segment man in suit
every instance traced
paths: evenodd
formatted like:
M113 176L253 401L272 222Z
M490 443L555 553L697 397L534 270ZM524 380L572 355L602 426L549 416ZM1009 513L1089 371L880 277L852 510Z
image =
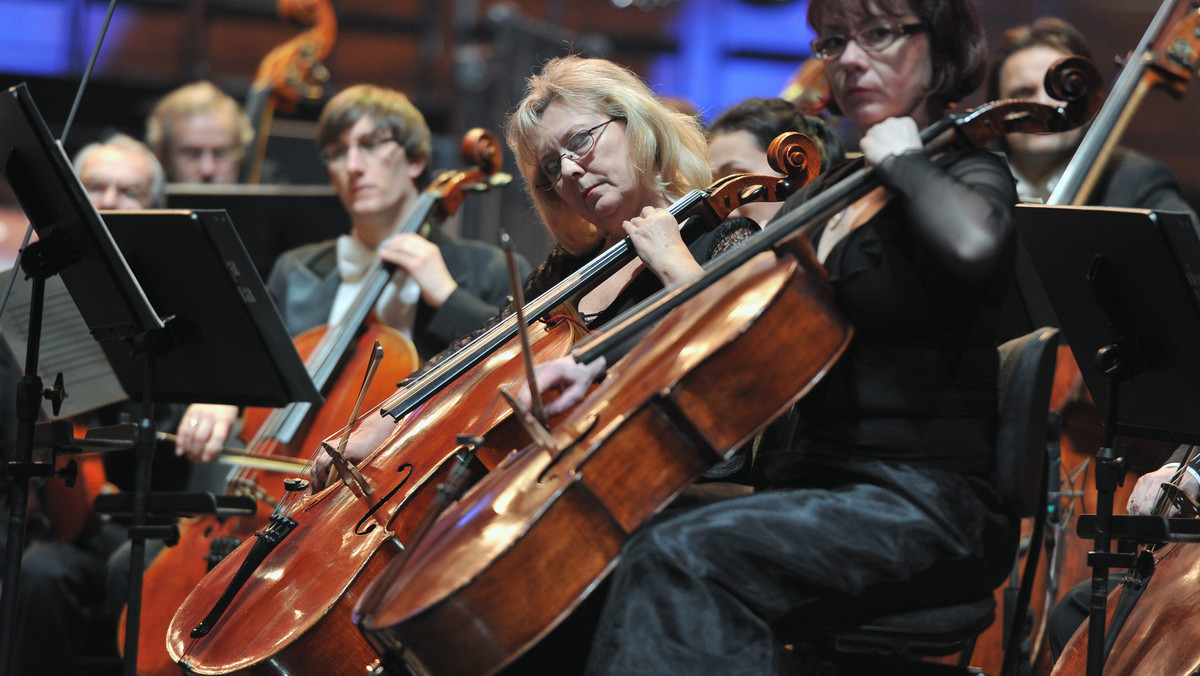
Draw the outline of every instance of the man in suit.
M1093 61L1091 52L1080 33L1071 25L1057 18L1045 17L1030 24L1009 29L991 66L987 83L988 100L1014 98L1027 99L1055 106L1064 104L1051 98L1044 89L1043 81L1049 66L1062 57L1078 55ZM1096 205L1187 212L1196 220L1194 211L1183 197L1176 178L1166 165L1127 148L1116 148L1087 203ZM1050 196L1083 138L1087 126L1066 132L1053 134L1009 134L1002 143L1017 184L1019 197L1026 202L1044 202Z
M1078 55L1092 60L1091 52L1081 34L1067 22L1050 16L1008 30L988 73L987 92L989 100L1008 98L1028 99L1055 106L1063 104L1049 97L1043 85L1045 74L1053 63L1064 56ZM1187 213L1199 229L1200 224L1194 211L1181 194L1178 182L1168 166L1129 149L1118 147L1113 153L1088 200L1090 205L1149 209ZM1076 152L1087 130L1083 127L1068 132L1053 134L1009 134L1002 143L1022 202L1044 202L1050 196ZM1074 632L1087 618L1090 601L1091 583L1089 579L1076 584L1051 611L1047 628L1051 650L1056 658ZM1130 513L1137 513L1151 503L1160 483L1168 478L1181 459L1175 457L1162 468L1139 478L1128 507ZM1193 475L1183 486L1194 496L1198 485ZM1119 582L1125 571L1119 571L1110 581L1110 590Z
M393 278L373 308L383 322L411 338L421 359L427 359L479 326L505 306L511 292L504 255L496 246L453 238L432 227L422 228L429 236L413 233L395 234L416 209L420 183L428 168L431 134L422 115L401 92L371 85L356 85L329 100L318 123L317 144L336 193L351 217L351 232L336 239L287 251L276 261L267 285L290 333L296 335L316 326L339 324L364 281L362 275L377 255L395 268ZM194 459L210 460L229 436L237 417L237 408L194 404L185 415L179 431L178 449ZM522 277L528 274L528 266L522 259L519 263Z

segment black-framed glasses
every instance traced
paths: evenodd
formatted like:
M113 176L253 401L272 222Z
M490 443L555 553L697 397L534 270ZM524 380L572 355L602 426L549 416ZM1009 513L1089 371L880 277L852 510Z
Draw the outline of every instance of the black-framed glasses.
M615 117L575 134L568 139L564 148L564 152L554 159L540 166L540 174L535 184L538 189L545 191L551 191L561 178L562 160L566 158L577 161L590 152L594 146L596 139L599 135L598 131L605 127L611 122L623 120L619 117Z
M345 145L339 144L328 147L320 153L321 160L327 166L334 166L343 165L347 160L351 147L357 147L361 153L370 158L376 159L381 156L389 143L400 143L397 139L389 135L379 134Z
M874 52L882 51L894 43L897 39L923 31L926 27L921 23L904 23L880 21L868 24L848 35L834 34L816 37L810 44L814 58L827 61L835 59L841 55L852 39L864 50Z

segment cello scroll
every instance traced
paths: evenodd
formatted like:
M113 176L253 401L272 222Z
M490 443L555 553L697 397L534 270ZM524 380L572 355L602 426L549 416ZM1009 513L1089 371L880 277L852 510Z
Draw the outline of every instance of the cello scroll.
M511 175L500 171L503 158L501 146L495 134L489 130L481 128L473 128L464 135L461 147L461 155L464 161L471 165L471 169L445 172L426 191L438 195L440 209L445 217L456 213L463 200L465 191L483 192L491 188L507 185L512 179Z
M1058 60L1047 73L1044 85L1051 97L1068 102L1064 107L1055 107L1031 101L1010 99L986 103L960 116L952 116L946 120L954 121L954 127L962 138L974 146L983 147L1005 135L1015 133L1063 132L1079 127L1091 120L1099 109L1103 99L1100 73L1092 62L1081 57L1073 56Z
M775 138L767 149L768 162L772 169L786 175L782 178L750 174L733 174L717 181L707 189L708 194L706 202L719 220L727 219L731 212L748 203L763 201L769 202L783 201L796 190L810 183L821 170L820 154L816 144L805 134L798 132L787 132Z

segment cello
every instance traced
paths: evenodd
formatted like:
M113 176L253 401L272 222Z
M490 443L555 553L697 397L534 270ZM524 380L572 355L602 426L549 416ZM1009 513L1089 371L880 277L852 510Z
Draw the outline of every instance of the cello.
M250 456L262 458L301 457L344 424L359 395L360 372L350 364L365 363L378 343L387 355L365 396L372 402L381 401L394 392L394 383L412 372L419 365L415 346L399 332L370 318L374 306L392 274L378 257L365 275L367 280L339 325L313 328L294 339L297 350L304 358L311 378L327 399L318 409L300 402L281 409L247 409L241 433ZM179 544L163 550L145 570L145 586L155 592L143 603L141 627L150 640L139 654L138 673L147 676L178 674L178 667L167 653L164 640L169 622L182 602L208 571L264 523L283 495L282 480L290 475L285 470L273 471L242 467L228 478L226 493L255 497L259 511L252 517L203 517L182 522ZM417 204L397 232L417 232L436 211L441 218L456 214L467 192L481 192L508 182L509 177L499 171L502 157L498 141L492 132L476 128L464 135L461 148L463 159L473 166L469 170L443 172L418 198Z
M281 674L306 670L329 674L359 674L378 657L348 618L363 589L401 550L432 500L435 485L446 477L467 442L459 439L462 432L480 437L477 460L469 467L474 473L488 470L528 441L506 407L494 405L499 390L517 387L524 379L516 341L517 318L513 314L466 347L417 378L381 409L405 416L386 443L357 465L363 481L341 481L313 495L304 495L305 486L298 486L288 511L279 510L273 529L239 548L197 587L176 614L168 634L168 648L173 658L192 672L205 674L244 673ZM791 143L778 145L776 166L788 169L786 178L734 175L682 197L671 209L681 221L694 213L718 222L744 202L765 197L780 199L815 176L819 167L806 159L819 156L810 140L796 133ZM635 255L628 238L610 248L573 275L525 306L526 320L533 322L535 360L542 361L564 355L574 340L571 323L546 321L562 302L622 266ZM339 655L329 655L325 645L337 644Z
M716 462L721 461L809 391L844 351L853 331L838 312L825 273L808 244L807 230L879 186L873 168L861 167L793 212L778 218L739 248L705 265L706 273L649 301L600 337L573 350L577 362L590 363L650 323L652 331L608 371L607 380L549 432L551 443L530 445L508 459L441 514L427 535L373 582L355 611L359 627L391 662L428 674L491 674L513 661L571 613L611 570L628 535ZM1062 131L1089 119L1098 102L1095 69L1079 58L1059 62L1052 83L1070 104L1061 110L1023 101L996 102L945 119L921 132L927 153L935 153L957 144L984 144L999 134L1023 130ZM445 650L447 636L470 650Z
M1172 542L1153 550L1142 550L1140 557L1151 557L1152 563L1139 562L1138 570L1131 570L1120 587L1110 594L1107 613L1111 619L1118 612L1120 626L1111 628L1108 641L1112 644L1102 672L1110 676L1133 676L1139 674L1193 674L1200 668L1200 651L1197 647L1200 637L1195 620L1196 610L1200 605L1200 585L1196 584L1200 566L1200 542ZM1089 626L1085 622L1066 645L1052 672L1054 676L1086 673ZM1189 454L1159 495L1151 514L1165 517L1174 503L1168 491L1183 493L1178 488L1197 449L1194 445Z

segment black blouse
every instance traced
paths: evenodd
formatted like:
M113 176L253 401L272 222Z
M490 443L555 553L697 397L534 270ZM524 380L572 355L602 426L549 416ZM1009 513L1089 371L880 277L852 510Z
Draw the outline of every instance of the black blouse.
M932 465L961 472L986 473L991 467L997 404L998 356L996 346L1000 306L1013 274L1015 236L1012 221L1016 196L1014 182L1003 160L986 151L967 151L930 159L920 152L887 159L877 173L894 196L875 216L834 245L825 262L839 302L856 332L847 352L801 405L806 457L852 453L901 462ZM983 225L1004 236L1003 255L982 269L968 269L948 251L942 235L967 218L984 219ZM825 230L813 231L814 248Z

